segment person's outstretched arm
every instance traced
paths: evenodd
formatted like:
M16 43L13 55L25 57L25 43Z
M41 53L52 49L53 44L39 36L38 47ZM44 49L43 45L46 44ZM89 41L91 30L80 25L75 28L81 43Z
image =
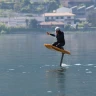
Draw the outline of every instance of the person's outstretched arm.
M47 32L47 35L51 35L51 36L55 37L55 34L50 34L52 33Z

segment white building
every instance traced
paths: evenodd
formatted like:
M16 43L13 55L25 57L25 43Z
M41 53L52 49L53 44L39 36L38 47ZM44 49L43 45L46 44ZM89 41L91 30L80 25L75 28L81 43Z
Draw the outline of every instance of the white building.
M11 26L15 27L18 26L25 27L26 25L26 21L25 23L26 19L31 20L31 19L35 19L39 22L44 22L44 17L42 16L34 16L34 17L22 16L18 17L20 16L16 17L0 17L0 22L1 22L7 25L7 26Z
M67 13L46 13L43 15L45 18L45 22L49 22L52 21L50 22L54 21L59 22L63 22L65 26L66 25L68 24L73 25L74 23L75 14L70 13L66 12Z
M60 7L62 8L58 8L56 11L56 13L63 13L68 12L72 13L72 9L70 8L64 7Z
M1 22L7 25L8 26L13 26L13 27L17 26L21 26L25 27L26 25L26 21L25 23L26 18L24 17L9 17L11 18L5 17L1 17L0 19L0 23Z

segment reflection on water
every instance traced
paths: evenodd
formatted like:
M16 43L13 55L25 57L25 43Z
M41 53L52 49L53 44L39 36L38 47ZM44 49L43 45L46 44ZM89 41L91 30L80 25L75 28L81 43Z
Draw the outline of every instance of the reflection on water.
M54 38L50 36L48 36L44 33L35 33L19 34L15 34L1 35L0 38L0 96L96 96L96 85L95 87L96 81L96 43L95 45L96 37L96 33L85 33L81 32L83 33L65 33L66 44L64 48L70 51L71 51L71 55L65 55L63 61L62 68L60 68L59 63L60 63L61 53L54 51L48 49L43 46L44 43L50 43L54 42Z
M60 69L55 69L47 71L46 74L47 82L48 86L47 84L49 91L48 92L56 93L57 95L58 96L65 96L65 91L64 93L65 89L65 83L66 77L65 76L66 68L58 68Z

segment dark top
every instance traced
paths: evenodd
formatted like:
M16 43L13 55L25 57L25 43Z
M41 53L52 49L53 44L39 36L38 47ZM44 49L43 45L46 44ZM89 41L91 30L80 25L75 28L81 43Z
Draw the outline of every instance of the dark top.
M60 43L64 43L65 45L64 33L60 31L57 35L53 34L51 34L49 35L53 36L57 38L57 42Z

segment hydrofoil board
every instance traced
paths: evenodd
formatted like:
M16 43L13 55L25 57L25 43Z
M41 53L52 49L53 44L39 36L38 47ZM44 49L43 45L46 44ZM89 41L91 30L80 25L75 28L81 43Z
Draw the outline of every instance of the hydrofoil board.
M72 54L68 51L64 49L59 48L50 44L44 44L45 47L49 49L52 49L56 51L60 52L64 54L70 54L68 55Z

